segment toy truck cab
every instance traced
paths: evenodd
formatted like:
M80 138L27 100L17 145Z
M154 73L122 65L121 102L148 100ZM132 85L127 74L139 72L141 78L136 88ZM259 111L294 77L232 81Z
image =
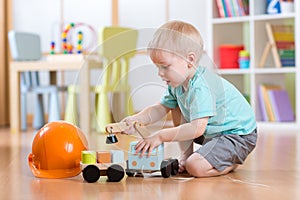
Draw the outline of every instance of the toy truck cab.
M162 144L157 147L153 149L149 156L148 157L148 153L144 154L141 158L140 153L136 154L135 147L137 143L137 141L135 141L130 143L130 148L129 148L127 165L126 174L129 176L134 176L140 174L144 172L150 172L161 171L162 177L167 178L178 173L178 160L176 159L164 159L164 145Z
M140 155L135 153L135 147L137 143L137 141L135 141L130 143L130 147L128 155L128 159L127 168L129 169L136 170L151 171L155 171L160 170L160 163L163 161L164 157L164 146L163 144L154 149L153 150L150 154L151 155L146 154L141 157L140 156Z

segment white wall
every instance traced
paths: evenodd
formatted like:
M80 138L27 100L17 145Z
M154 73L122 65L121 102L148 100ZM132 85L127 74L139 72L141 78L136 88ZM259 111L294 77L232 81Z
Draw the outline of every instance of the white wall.
M159 0L153 0L149 1L143 0L119 0L119 8L120 19L119 21L120 25L134 27L142 30L140 31L144 44L147 44L147 39L150 39L149 35L144 32L146 32L154 30L161 25L166 22L166 6L165 1ZM155 67L147 57L138 55L136 59L134 59L132 68L137 69L132 74L130 81L134 91L137 90L138 92L133 94L134 101L136 110L140 110L146 106L155 102L158 101L165 90L165 86L164 84L157 75L157 71ZM169 0L169 14L170 20L182 20L190 23L197 27L205 41L206 33L206 4L206 0ZM144 46L140 42L139 46Z
M49 52L50 48L50 43L53 39L58 45L60 42L60 30L61 32L60 18L61 0L25 0L14 0L13 9L13 27L18 30L35 32L41 35L42 43L42 48L44 52ZM119 25L140 29L139 45L143 47L147 44L147 40L151 37L145 33L149 30L153 30L164 23L166 20L166 7L165 1L159 0L119 0ZM157 71L147 56L143 55L138 55L132 61L130 76L130 81L133 91L133 96L136 110L140 110L147 105L151 104L159 100L161 95L164 91L165 86L157 75ZM63 17L65 23L74 22L76 23L81 22L89 24L97 31L102 26L111 24L111 0L64 0L63 9ZM170 19L177 19L186 21L196 26L205 40L206 36L206 0L169 0L170 4ZM66 83L74 83L74 73L66 73ZM47 74L42 73L43 82L48 82ZM29 107L29 110L33 108Z

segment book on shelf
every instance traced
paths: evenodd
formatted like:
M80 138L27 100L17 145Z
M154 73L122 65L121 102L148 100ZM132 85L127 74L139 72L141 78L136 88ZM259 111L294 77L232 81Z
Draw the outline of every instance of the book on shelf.
M215 0L217 6L218 12L220 18L230 17L241 16L245 16L249 14L249 0Z
M268 93L270 100L270 101L275 118L275 121L280 122L290 122L295 120L295 116L294 113L289 97L288 93L285 89L281 89L279 90L269 90Z
M223 4L222 0L216 0L217 10L218 8L219 17L223 18L226 17L226 16Z
M272 29L275 42L278 52L282 68L283 67L294 67L295 65L295 47L294 30L294 26L290 25L272 25Z
M274 113L273 113L271 104L270 99L268 94L268 90L280 90L281 88L282 87L278 85L262 84L259 87L259 91L258 95L259 99L259 103L261 110L262 116L262 120L265 121L275 121L275 118Z
M278 85L265 84L261 84L259 87L258 94L259 105L260 105L262 116L262 121L281 122L294 121L295 119L294 113L289 97L288 92L280 86Z

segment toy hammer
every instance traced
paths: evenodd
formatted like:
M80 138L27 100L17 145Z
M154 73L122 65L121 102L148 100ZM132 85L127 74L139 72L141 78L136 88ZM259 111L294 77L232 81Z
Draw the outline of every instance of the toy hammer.
M111 144L119 142L115 134L116 133L120 133L126 130L130 126L125 122L118 122L120 123L116 123L108 124L105 128L105 129L108 134L106 141L107 144ZM144 139L146 137L150 135L150 133L146 128L146 127L142 125L142 124L138 122L134 122L133 126L137 131L140 136Z

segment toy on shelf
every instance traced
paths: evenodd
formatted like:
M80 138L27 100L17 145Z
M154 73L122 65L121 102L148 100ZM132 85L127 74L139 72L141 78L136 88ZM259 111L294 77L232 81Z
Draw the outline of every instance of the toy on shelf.
M271 49L275 66L278 68L282 67L279 55L278 50L276 46L276 42L274 37L272 29L272 25L270 23L266 23L265 26L268 39L267 44L266 44L262 55L259 63L259 67L261 67L261 68L265 66L266 60L270 52Z
M82 156L81 165L83 177L86 181L90 183L95 182L99 179L101 175L108 177L108 181L118 182L122 180L126 172L127 176L143 176L143 173L150 173L160 171L164 178L168 178L172 175L176 175L178 172L179 164L177 159L170 158L168 159L164 159L164 145L162 144L153 150L149 155L143 155L142 157L138 154L135 153L135 146L137 143L137 141L132 141L130 145L128 152L128 159L125 163L124 158L124 152L119 150L108 151L104 152L102 151L98 152L92 151L83 151ZM128 127L125 122L116 123L107 125L106 128L108 135L106 143L110 144L118 142L115 133L119 133L123 131ZM145 134L148 134L149 132L145 127L138 123L135 123L134 126L138 133L144 138Z

